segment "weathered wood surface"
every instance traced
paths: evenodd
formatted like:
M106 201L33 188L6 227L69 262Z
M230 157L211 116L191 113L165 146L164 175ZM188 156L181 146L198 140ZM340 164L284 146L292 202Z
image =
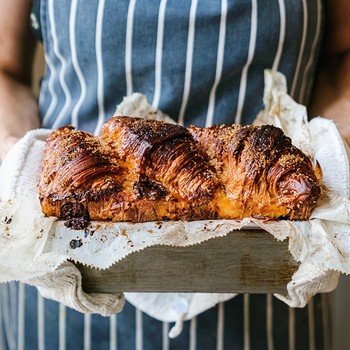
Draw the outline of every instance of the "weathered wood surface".
M263 230L243 230L232 232L225 237L213 239L198 245L188 247L154 246L130 255L120 262L105 270L98 270L78 265L83 277L83 289L87 292L101 293L126 292L227 292L248 293L276 293L285 294L287 284L298 267L288 250L288 242L279 242Z

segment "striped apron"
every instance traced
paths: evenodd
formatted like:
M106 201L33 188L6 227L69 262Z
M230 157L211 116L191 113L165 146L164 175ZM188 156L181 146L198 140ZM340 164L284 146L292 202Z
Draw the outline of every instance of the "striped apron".
M289 93L298 101L307 104L311 92L322 32L322 0L99 0L42 0L33 2L32 29L44 44L46 68L41 83L39 106L43 126L53 128L68 124L95 133L99 132L104 121L111 117L124 96L137 92L145 94L152 105L162 110L183 125L209 126L214 123L250 123L261 109L264 84L263 71L267 68L281 71L287 77ZM137 349L191 349L245 349L288 349L293 350L312 349L331 349L329 301L326 295L316 296L304 309L291 309L271 295L241 295L215 307L186 322L182 332L176 339L169 339L167 335L172 324L159 322L127 303L121 313L108 318L95 315L84 315L49 300L44 300L33 287L15 283L1 285L0 312L0 349L99 349Z

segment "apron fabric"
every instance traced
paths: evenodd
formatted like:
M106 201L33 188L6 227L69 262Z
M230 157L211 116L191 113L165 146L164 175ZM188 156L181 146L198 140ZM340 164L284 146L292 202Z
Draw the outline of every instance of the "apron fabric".
M184 125L192 124L203 126L215 123L251 123L262 106L264 68L280 70L287 77L289 93L298 101L306 103L309 96L322 30L322 5L319 0L268 1L226 0L219 1L205 0L129 0L74 1L68 0L42 0L40 6L40 26L45 52L46 68L40 96L40 113L45 127L56 127L68 124L76 125L80 129L98 132L102 122L113 115L117 104L126 96L134 92L140 92L146 95L150 103Z

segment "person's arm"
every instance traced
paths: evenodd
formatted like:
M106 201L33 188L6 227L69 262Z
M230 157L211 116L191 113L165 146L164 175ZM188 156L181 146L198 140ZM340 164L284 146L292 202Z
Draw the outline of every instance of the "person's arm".
M340 131L350 145L350 19L350 0L333 0L328 2L328 6L325 10L326 20L326 27L324 49L322 53L321 62L310 109L312 116L320 115L334 120L338 126Z
M29 27L29 19L31 7L31 1L25 0L0 0L0 110L0 159L2 159L15 142L31 129L39 127L39 120L37 104L36 100L30 90L32 65L35 46L35 39Z

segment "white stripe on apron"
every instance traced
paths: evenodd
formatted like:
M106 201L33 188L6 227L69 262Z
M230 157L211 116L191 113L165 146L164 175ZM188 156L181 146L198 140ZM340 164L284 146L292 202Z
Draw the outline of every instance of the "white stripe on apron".
M246 92L248 71L253 59L255 50L257 31L257 0L252 0L251 23L250 39L249 44L249 48L247 60L242 70L239 93L237 108L235 120L235 124L240 124L241 122L242 114Z

